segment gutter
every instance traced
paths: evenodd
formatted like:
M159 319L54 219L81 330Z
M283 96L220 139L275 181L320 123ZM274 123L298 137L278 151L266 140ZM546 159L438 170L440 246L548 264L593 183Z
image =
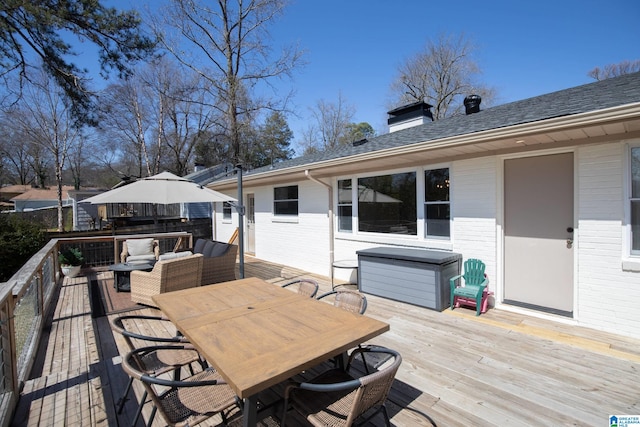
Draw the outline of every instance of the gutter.
M324 182L312 176L310 171L307 168L305 171L305 177L312 181L325 187L328 189L328 206L329 228L329 271L332 275L332 271L334 259L334 213L332 208L333 200L333 188L331 185Z

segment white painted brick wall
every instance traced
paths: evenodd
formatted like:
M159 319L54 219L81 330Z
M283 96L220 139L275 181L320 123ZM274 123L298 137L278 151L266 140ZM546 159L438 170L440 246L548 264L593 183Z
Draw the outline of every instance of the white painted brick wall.
M491 282L495 287L497 264L496 256L497 248L496 224L497 206L497 162L495 157L485 157L476 159L457 161L452 164L451 175L451 214L454 219L452 232L453 246L453 251L462 254L463 259L474 258L481 259L486 265L486 270Z
M328 189L309 180L298 182L299 212L298 218L294 222L280 221L273 214L273 187L262 187L251 190L255 195L255 211L256 257L268 261L282 264L318 274L328 275L329 247Z
M640 305L640 273L622 271L624 204L623 182L626 178L623 174L623 162L625 162L625 148L623 144L613 143L581 147L578 151L577 183L578 187L578 231L579 235L578 248L578 307L577 318L581 325L616 333L640 338L640 317L637 310Z
M238 216L235 210L233 208L232 211L231 220L223 220L223 203L215 203L215 227L213 231L215 240L224 242L228 242L238 225ZM238 195L233 195L231 196L235 197ZM230 195L230 193L226 193Z

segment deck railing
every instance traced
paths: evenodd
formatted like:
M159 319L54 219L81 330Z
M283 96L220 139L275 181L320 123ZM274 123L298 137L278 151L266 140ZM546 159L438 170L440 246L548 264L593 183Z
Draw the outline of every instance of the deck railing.
M83 268L90 271L103 269L112 264L119 262L123 241L129 238L140 238L151 237L159 241L161 253L180 248L189 248L193 246L193 234L186 232L145 234L52 239L21 268L9 281L0 284L0 426L4 427L10 424L20 391L33 365L47 314L56 302L51 300L56 288L63 282L58 261L58 252L69 247L77 247L82 251L84 258Z

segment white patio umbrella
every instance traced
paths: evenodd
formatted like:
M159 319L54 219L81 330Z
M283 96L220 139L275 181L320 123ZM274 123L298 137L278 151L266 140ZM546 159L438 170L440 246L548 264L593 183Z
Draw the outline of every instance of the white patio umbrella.
M81 201L95 204L118 203L142 203L163 204L213 202L233 202L237 199L207 188L187 179L175 175L169 172L163 172L156 175L140 179L134 182L83 200Z

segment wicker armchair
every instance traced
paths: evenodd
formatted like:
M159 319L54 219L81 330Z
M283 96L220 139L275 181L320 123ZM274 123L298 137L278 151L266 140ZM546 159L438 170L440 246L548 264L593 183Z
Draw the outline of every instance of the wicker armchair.
M162 415L166 424L172 426L192 426L198 424L219 413L226 425L226 410L236 406L238 401L233 391L223 379L218 372L210 367L196 374L182 380L171 380L151 375L140 369L138 361L148 353L162 351L184 351L185 347L176 345L168 346L162 346L143 347L132 351L125 356L122 361L123 368L130 377L141 381L154 406L147 425L152 425L156 410Z
M171 336L145 335L138 332L139 328L149 327L154 323L162 327L161 323L171 323L168 319L159 316L139 315L124 315L111 319L110 324L112 330L122 336L127 346L127 351L132 351L139 347L138 343L144 343L148 346L150 342L165 344L184 344L184 349L174 351L161 349L145 352L140 355L136 354L136 360L137 368L145 374L155 376L173 372L174 378L179 379L181 367L187 366L192 376L195 372L192 365L197 362L202 369L206 368L206 363L195 349L189 345L188 341L184 336L178 335ZM129 377L129 380L122 396L117 403L117 413L121 414L133 384L133 377ZM140 402L132 425L136 425L143 406L147 399L147 393L145 392Z
M160 261L157 262L151 272L137 271L131 272L130 281L131 287L131 301L151 306L157 307L152 299L153 295L189 288L201 286L203 259L202 254L196 254L190 256Z
M124 241L120 258L120 263L146 263L150 262L152 263L158 260L160 254L159 241L151 238L145 238L141 239L129 239Z
M329 299L333 297L333 304L337 307L354 313L363 314L367 308L367 300L365 295L357 291L347 290L333 290L317 297L318 301L325 298Z
M318 291L319 287L318 283L315 280L303 278L304 279L299 279L285 284L280 287L285 288L291 286L296 287L299 294L310 297L310 298L314 298Z
M324 372L309 382L289 384L285 389L284 411L281 421L282 426L286 425L287 412L290 406L304 417L314 426L341 426L348 427L363 418L359 424L364 424L380 412L384 415L386 425L390 426L388 414L384 405L402 359L399 353L390 349L374 346L367 346L353 351L349 359L346 371L342 369L334 369ZM352 368L357 356L361 356L365 366L367 363L367 355L392 359L371 367L375 371L363 376L358 374Z

